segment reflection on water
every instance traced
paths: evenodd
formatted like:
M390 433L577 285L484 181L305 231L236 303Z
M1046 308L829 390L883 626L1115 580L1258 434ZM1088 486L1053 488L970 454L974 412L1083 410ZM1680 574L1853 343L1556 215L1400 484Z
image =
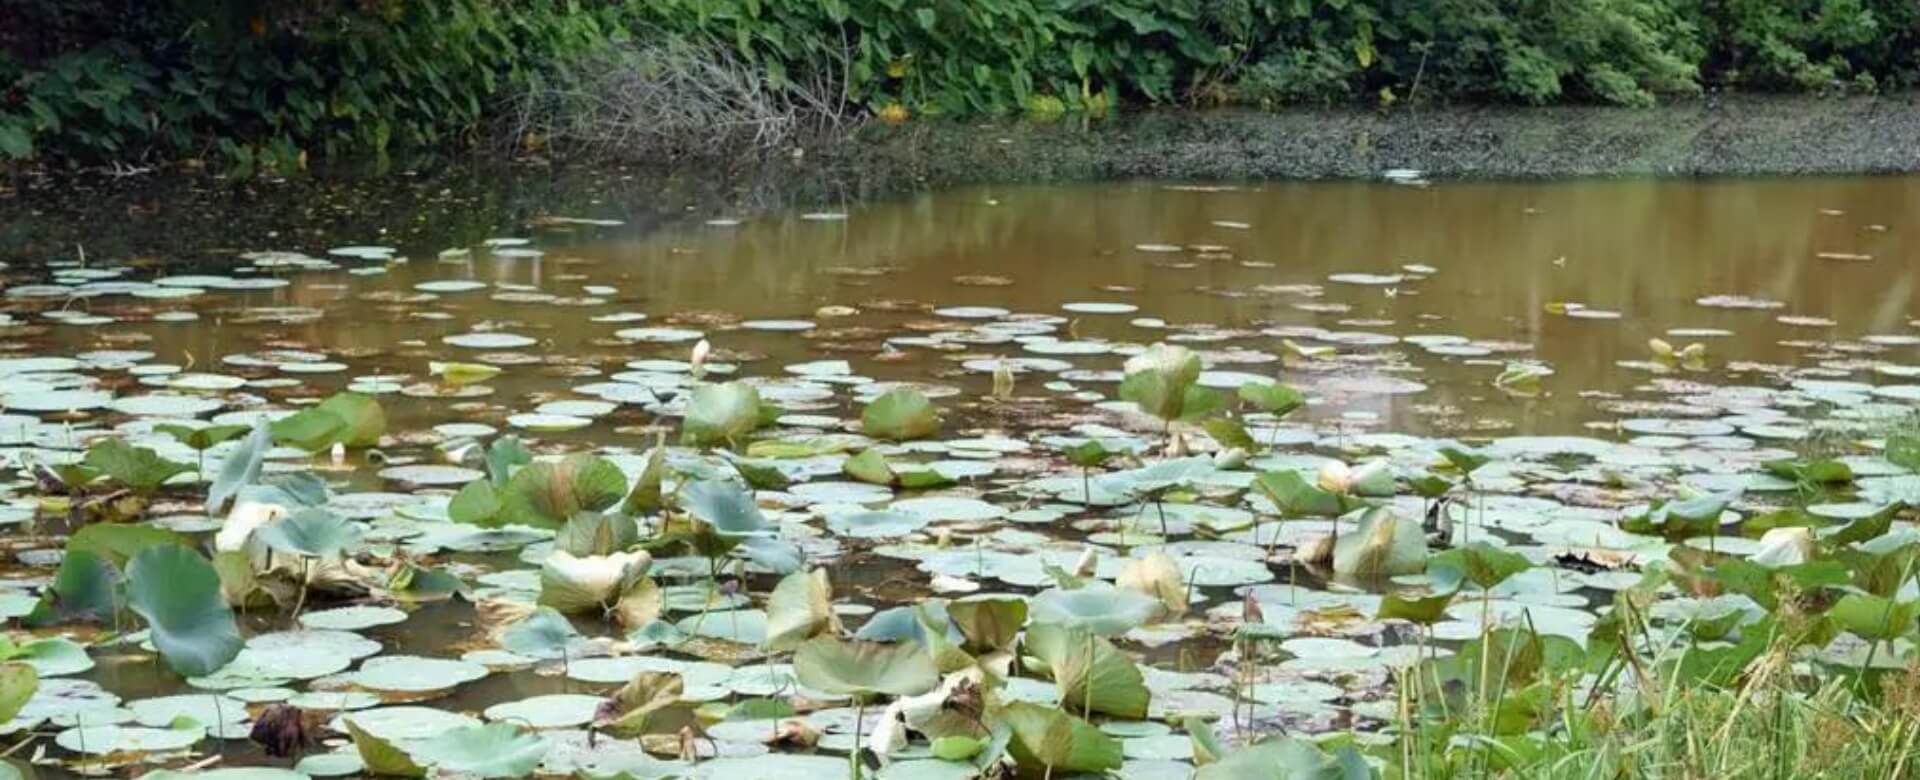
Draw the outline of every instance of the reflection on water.
M967 189L845 209L844 220L792 213L711 226L703 213L667 230L574 226L530 232L543 256L498 260L482 247L470 257L436 261L440 244L401 247L414 260L380 277L306 273L282 290L134 307L106 298L84 304L116 315L183 307L207 309L201 322L147 327L163 360L207 359L272 340L346 352L353 374L414 374L455 352L438 339L475 328L505 329L537 337L541 355L595 362L684 355L687 344L630 344L611 337L623 324L590 323L589 316L619 311L699 323L717 348L790 361L832 354L879 378L957 376L959 357L1026 354L1019 344L981 345L953 354L914 348L875 361L884 339L917 327L931 315L909 307L987 306L1072 317L1077 337L1144 344L1179 333L1224 358L1218 368L1275 376L1284 341L1337 347L1336 360L1284 373L1328 398L1319 414L1370 413L1390 429L1568 431L1595 417L1600 394L1629 392L1648 375L1615 364L1648 359L1648 338L1708 344L1713 382L1760 383L1771 366L1842 362L1867 350L1860 336L1908 332L1917 251L1904 241L1903 214L1920 193L1920 177L1850 179L1443 184L1422 188L1370 183L1280 183L1204 189L1150 183ZM428 295L412 293L415 283L448 279L537 286L545 293L578 298L592 285L607 302L588 306L490 300L486 290ZM308 324L219 328L236 303L325 307L328 316ZM1552 369L1537 399L1510 399L1490 384L1508 361L1536 361ZM712 319L813 318L821 327L805 337L712 324ZM1725 293L1781 302L1771 310L1708 308L1695 300ZM1435 270L1387 284L1337 284L1334 273L1405 274L1406 265ZM516 393L562 390L565 383L512 371L501 388ZM1126 303L1139 308L1128 314L1072 313L1060 307L1074 302ZM1117 355L1065 358L1081 368L1116 369ZM815 318L821 306L865 309L851 318ZM437 423L446 413L403 405L402 414ZM1584 304L1583 316L1617 311L1619 319L1566 315L1558 304ZM1731 335L1666 334L1673 329L1718 329ZM94 331L62 327L57 336L83 340ZM1908 347L1892 347L1879 358L1900 363ZM491 399L510 408L527 406L505 394ZM1166 322L1166 329L1135 325L1143 317ZM958 379L984 390L983 375Z

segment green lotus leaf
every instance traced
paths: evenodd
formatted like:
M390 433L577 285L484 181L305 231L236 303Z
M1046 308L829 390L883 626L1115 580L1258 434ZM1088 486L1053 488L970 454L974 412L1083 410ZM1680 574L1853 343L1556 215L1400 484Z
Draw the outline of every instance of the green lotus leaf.
M185 546L191 543L187 537L171 531L150 526L115 524L94 524L82 528L69 537L66 549L69 554L76 552L92 553L106 560L116 567L125 567L128 561L147 548L158 545L170 545Z
M593 512L581 512L572 516L556 536L555 548L576 556L606 555L625 550L639 542L639 524L632 518L624 515Z
M377 445L387 426L386 414L375 398L345 391L332 396L317 405L270 423L274 441L312 452L323 450L338 444L351 448L363 448Z
M762 646L771 653L791 650L817 635L834 629L836 624L832 610L832 589L825 568L806 572L795 572L784 577L772 592L767 604L767 637Z
M184 546L159 543L145 548L128 565L128 607L147 621L151 640L171 668L185 677L208 676L232 660L244 646L233 615L223 597L220 580L213 566L204 557Z
M907 643L893 644L842 640L828 636L820 636L801 644L793 654L794 673L803 685L826 692L851 696L857 699L870 699L881 695L906 696L924 693L939 685L939 674L930 655L920 645Z
M119 589L120 573L108 559L97 553L86 549L69 549L64 556L47 593L26 622L31 625L41 626L76 621L108 623L118 614L121 604Z
M916 390L904 387L890 390L867 405L861 415L863 432L870 437L894 441L905 441L930 437L938 434L941 424L938 409L925 395Z
M1081 628L1041 622L1027 629L1023 652L1036 658L1048 668L1060 693L1061 706L1088 716L1096 712L1122 718L1137 719L1146 717L1151 696L1138 666L1109 641Z
M362 534L358 525L324 509L308 508L299 511L279 521L262 526L255 533L255 537L272 550L292 555L319 558L335 556L359 542Z
M1030 602L1030 617L1034 624L1049 623L1084 628L1097 635L1108 636L1121 634L1147 623L1158 613L1160 606L1157 600L1143 594L1106 585L1091 583L1084 587L1070 590L1052 589L1036 594Z
M892 485L896 480L896 475L881 452L876 449L868 449L846 460L842 468L847 475L859 481L880 485Z
M683 437L686 442L698 446L710 446L723 443L733 443L756 430L763 424L762 402L758 391L751 385L740 382L730 382L722 384L707 384L695 388L690 395L683 427Z
M1426 563L1426 570L1436 590L1453 591L1463 582L1470 582L1483 589L1490 589L1512 576L1533 568L1532 563L1524 556L1498 548L1484 542L1475 543L1442 552L1431 557Z
M1307 399L1299 390L1290 386L1272 382L1245 382L1237 390L1237 395L1243 401L1262 411L1278 417L1284 417L1305 405Z
M1427 555L1427 544L1424 531L1417 522L1407 520L1385 507L1374 509L1366 514L1355 531L1341 534L1335 543L1333 554L1333 569L1339 575L1365 577L1392 576L1421 572Z
M246 439L229 452L221 464L210 487L205 507L209 513L217 514L223 511L226 503L244 487L258 480L263 467L265 455L272 446L272 437L268 423L264 419L256 424Z
M139 494L151 493L175 476L194 470L193 466L167 460L150 448L133 446L118 438L108 438L99 441L87 450L84 463Z
M438 771L485 778L517 778L529 775L545 756L549 743L541 736L524 732L508 722L451 729L418 744L410 751L414 760L428 764Z
M1078 773L1101 774L1120 767L1124 761L1121 743L1089 723L1057 709L1017 700L1002 709L1002 719L1011 728L1012 736L1007 750L1027 775L1069 776Z
M496 518L497 522L558 529L580 511L603 511L619 503L626 496L627 486L624 473L610 461L590 454L574 454L556 463L542 462L530 464L516 471L505 486L497 491L500 507Z
M31 664L13 662L0 664L0 722L9 721L16 717L38 689L39 685L39 674Z
M727 537L773 536L775 532L770 523L759 508L752 494L733 482L722 480L703 480L687 485L681 492L681 502L686 511L717 534Z

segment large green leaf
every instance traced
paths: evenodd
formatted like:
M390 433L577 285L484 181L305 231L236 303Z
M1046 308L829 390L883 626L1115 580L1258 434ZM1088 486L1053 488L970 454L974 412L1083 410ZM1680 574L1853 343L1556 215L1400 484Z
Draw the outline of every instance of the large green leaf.
M210 487L206 503L207 512L217 514L224 510L227 501L239 493L242 488L258 480L263 466L266 453L272 446L272 435L268 424L264 419L257 423L246 439L228 453L222 462Z
M161 424L153 426L155 431L169 435L182 444L196 451L203 451L242 434L248 433L249 427L241 425L209 425L198 427L173 424Z
M430 765L439 772L484 778L518 778L530 775L547 752L549 742L539 735L525 732L509 723L495 723L451 729L418 744L410 751L413 759Z
M1060 692L1061 706L1088 716L1096 712L1128 719L1145 719L1151 697L1138 666L1110 642L1083 629L1051 624L1037 624L1027 629L1023 652L1037 658L1048 667Z
M635 545L639 540L639 530L637 522L632 518L624 515L595 512L582 512L573 515L555 538L555 548L577 556L606 555L625 550Z
M1082 773L1101 774L1120 767L1124 759L1121 743L1091 724L1057 709L1017 700L1002 709L1002 719L1013 731L1007 750L1025 772L1037 776L1048 775L1059 777Z
M362 532L358 525L322 508L307 508L299 511L277 522L267 524L256 531L254 537L273 550L291 555L316 558L335 556L359 542Z
M905 643L891 644L857 641L845 641L829 636L820 636L801 644L791 658L795 674L802 684L818 690L865 699L883 695L906 696L924 693L939 685L939 674L929 653L917 644Z
M1283 417L1304 406L1306 401L1305 396L1298 390L1292 387L1272 382L1248 382L1241 385L1236 392L1239 398L1260 410L1278 417Z
M463 486L454 496L448 506L448 518L455 522L486 527L504 526L502 491L488 480L475 480Z
M557 463L539 462L520 468L498 492L500 507L497 517L499 522L549 528L559 528L580 511L603 511L619 503L625 497L627 487L624 473L610 461L590 454L570 455Z
M349 717L344 719L345 728L368 774L380 777L402 777L415 778L424 776L427 772L405 752L386 740L363 730Z
M524 446L518 436L508 435L495 440L487 449L485 459L489 480L496 487L504 486L518 468L532 462L532 455Z
M93 551L69 549L62 558L61 564L41 604L27 619L31 625L49 625L74 621L110 623L120 609L119 572L107 558Z
M1310 743L1285 736L1280 736L1234 751L1203 767L1193 776L1193 780L1371 780L1375 775L1366 760L1349 747L1331 755Z
M949 603L946 608L950 620L965 638L965 648L970 652L987 652L1009 648L1027 621L1028 605L1026 599L1014 597L987 597L967 599Z
M687 443L699 446L733 443L760 427L763 422L761 397L752 385L739 382L696 386L690 395L683 427L683 437Z
M352 393L339 393L314 406L273 422L271 428L274 441L312 452L323 450L337 443L353 449L376 446L387 427L385 411L373 397Z
M132 559L128 569L128 607L147 621L151 640L171 668L186 677L206 676L230 662L244 645L233 616L222 594L220 579L213 566L203 556L184 546L165 544L148 546Z
M1119 390L1120 399L1137 404L1146 413L1168 421L1187 418L1192 410L1188 409L1190 400L1206 403L1204 398L1190 398L1189 390L1193 389L1203 367L1199 355L1184 347L1156 344L1144 352L1129 359L1124 366L1126 373Z
M720 535L729 537L774 536L774 529L759 508L752 494L735 483L724 480L704 480L688 484L681 492L681 503L688 513Z
M1437 590L1455 590L1461 582L1470 582L1483 589L1490 589L1512 576L1532 568L1531 562L1525 556L1498 548L1484 542L1476 542L1466 546L1442 552L1429 559L1426 564L1426 571Z
M187 537L172 531L149 526L114 524L97 524L84 527L69 537L66 548L69 553L78 552L92 553L108 561L117 567L125 567L128 561L149 547L157 545L187 545L191 543Z
M820 633L831 630L835 625L832 609L832 589L825 568L806 572L796 572L783 578L773 591L767 603L767 634L763 645L770 653L791 650Z
M638 516L656 512L663 508L662 487L666 470L665 463L666 444L663 436L650 451L646 465L623 503L622 510L627 515Z
M938 434L941 424L938 410L924 394L910 388L896 388L882 395L867 406L862 413L862 430L867 436L894 441L904 441L930 437Z
M499 642L502 648L515 653L535 658L562 658L581 635L569 621L557 610L544 606L538 608L532 613L502 630Z
M150 493L175 476L194 470L193 466L167 460L150 448L135 447L118 438L106 438L90 447L85 457L85 462L117 482L141 494Z
M10 721L15 717L32 697L38 688L39 676L35 668L28 663L8 662L0 665L0 722Z
M1052 623L1072 627L1081 627L1099 635L1118 635L1149 622L1161 609L1156 599L1137 592L1100 583L1074 589L1051 589L1035 595L1030 602L1030 616L1033 624Z
M1337 517L1367 505L1364 501L1349 495L1330 492L1311 483L1292 469L1273 472L1262 472L1255 479L1253 487L1272 501L1281 514L1287 516L1306 516Z
M1856 593L1844 597L1832 607L1828 614L1843 629L1867 639L1888 641L1906 634L1913 629L1916 617L1920 615L1920 600L1900 602L1887 597Z
M845 474L859 481L886 486L892 485L896 480L896 475L884 456L879 450L870 448L846 460L841 469Z
M1341 534L1336 541L1333 556L1333 568L1337 574L1362 577L1393 576L1421 572L1427 555L1427 545L1424 531L1417 522L1404 519L1390 509L1382 507L1368 512L1354 532Z

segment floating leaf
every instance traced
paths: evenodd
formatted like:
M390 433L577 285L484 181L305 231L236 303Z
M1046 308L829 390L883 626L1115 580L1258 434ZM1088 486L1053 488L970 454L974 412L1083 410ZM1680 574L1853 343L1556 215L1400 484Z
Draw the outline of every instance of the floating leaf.
M1055 623L1071 627L1083 627L1098 635L1115 635L1124 633L1151 620L1161 607L1155 599L1134 591L1115 588L1100 583L1070 590L1054 589L1041 592L1030 600L1031 618L1034 623Z
M451 729L419 744L411 752L415 760L425 762L438 771L487 778L516 778L530 775L547 752L548 742L540 736L523 732L512 724L494 723L485 725Z
M500 636L500 646L508 651L535 658L563 658L574 642L580 639L581 635L561 613L553 608L543 606L502 630Z

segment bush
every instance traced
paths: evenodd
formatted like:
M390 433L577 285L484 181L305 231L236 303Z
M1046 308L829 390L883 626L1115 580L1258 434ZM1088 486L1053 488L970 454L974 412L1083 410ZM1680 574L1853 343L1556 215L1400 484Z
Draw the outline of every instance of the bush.
M1712 86L1783 90L1881 89L1911 85L1920 77L1920 3L1906 0L914 0L0 0L0 158L56 157L102 162L217 154L242 168L298 168L309 155L383 154L392 149L468 147L494 122L597 150L637 145L675 153L700 147L702 122L725 128L716 140L760 144L812 124L845 120L849 107L889 118L1104 110L1118 103L1263 105L1420 100L1642 104Z
M0 56L0 77L9 87L0 97L0 155L24 159L44 148L82 159L113 160L219 152L243 166L298 167L308 151L324 154L383 154L392 148L453 146L470 138L503 94L537 87L556 65L625 35L613 12L568 1L441 0L298 3L263 0L99 0L72 5L41 3L42 21L50 28L75 31L57 51L35 51L13 35L0 35L11 44Z

